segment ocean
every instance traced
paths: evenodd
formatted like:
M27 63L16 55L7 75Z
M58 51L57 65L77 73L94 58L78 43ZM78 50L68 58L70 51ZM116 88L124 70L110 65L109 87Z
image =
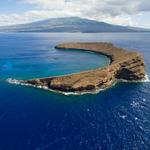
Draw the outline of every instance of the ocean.
M68 74L106 66L111 62L107 57L91 52L75 50L59 50L54 48L57 44L67 42L111 42L120 47L131 50L139 51L143 56L146 66L147 77L150 77L150 33L0 33L0 150L142 150L150 150L150 83L149 79L139 83L119 83L112 87L97 94L88 94L77 96L71 95L69 96L31 87L11 84L6 81L10 78L15 79L28 79Z

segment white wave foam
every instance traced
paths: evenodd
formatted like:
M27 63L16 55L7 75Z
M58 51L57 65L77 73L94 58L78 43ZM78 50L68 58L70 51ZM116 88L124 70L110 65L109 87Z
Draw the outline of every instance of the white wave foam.
M21 85L30 86L34 86L35 88L35 86L27 83L23 83L23 82L24 81L11 78L9 78L5 81L11 84Z
M149 75L147 73L145 76L145 79L141 81L144 82L150 82Z
M119 82L135 83L144 83L142 82L147 83L145 82L150 82L150 78L148 74L146 74L144 78L145 79L139 80L132 80L132 81L121 79L116 80Z
M121 115L120 118L125 119L127 118L127 115Z
M141 105L139 104L141 103L134 101L130 104L132 107L133 108L137 108Z
M11 84L20 84L19 80L14 79L10 78L9 77L6 81Z
M96 94L100 92L101 91L103 91L107 89L108 88L103 89L99 89L99 88L95 90L91 91L79 92L64 92L56 90L50 89L49 88L45 86L40 86L39 84L39 86L26 83L22 80L12 79L14 78L9 78L5 81L11 84L21 85L25 86L36 87L37 88L46 90L51 91L57 93L63 94L67 96L73 95L77 95L92 94ZM113 87L115 84L114 82Z
M127 115L118 113L119 117L123 119L126 119L128 116Z
M9 78L5 81L11 84L23 85L27 86L31 86L39 88L48 89L46 86L39 86L41 85L37 86L31 84L25 83L21 80L14 79L10 78Z
M147 99L143 98L143 102L146 102L146 100Z
M38 88L51 91L54 92L63 94L67 96L73 95L77 95L92 94L96 94L100 92L101 91L103 91L107 89L108 88L103 89L99 89L99 88L91 92L91 91L89 92L87 91L79 93L81 92L63 92L55 90L49 89L48 87L44 86L36 86L31 84L25 83L24 84L23 80L19 80L11 78L9 78L5 81L11 84L15 84L20 85L29 86ZM148 73L145 77L145 79L140 81L134 81L137 82L150 82L149 76ZM128 82L130 81L123 80L119 80L122 82ZM111 86L113 86L117 83L115 83ZM134 82L133 80L132 82Z
M9 78L5 81L11 84L21 85L26 86L35 87L41 89L48 90L54 92L63 94L67 96L73 95L77 95L88 94L89 93L90 94L92 93L90 92L86 92L82 93L78 92L80 93L76 92L63 92L55 90L49 89L48 87L44 86L36 86L31 84L25 83L22 82L22 80L12 79L14 78ZM100 90L101 89L97 90L94 92L92 94L98 93Z

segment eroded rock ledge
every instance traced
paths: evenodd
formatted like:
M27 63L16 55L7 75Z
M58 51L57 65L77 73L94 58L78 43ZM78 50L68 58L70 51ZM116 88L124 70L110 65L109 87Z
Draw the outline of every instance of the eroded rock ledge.
M42 87L57 91L67 93L65 92L82 93L92 93L97 91L98 90L107 88L111 86L118 81L118 79L129 81L135 81L143 79L145 76L145 67L144 62L141 56L138 52L130 52L124 49L116 47L113 44L109 43L67 43L56 46L56 48L63 49L75 49L86 50L96 52L103 54L107 56L111 59L111 62L109 66L103 68L99 68L94 70L86 71L74 74L72 74L64 76L52 77L37 79L29 80L25 81L21 81L19 82L23 83L39 87L39 86ZM88 60L87 61L87 63L91 63Z

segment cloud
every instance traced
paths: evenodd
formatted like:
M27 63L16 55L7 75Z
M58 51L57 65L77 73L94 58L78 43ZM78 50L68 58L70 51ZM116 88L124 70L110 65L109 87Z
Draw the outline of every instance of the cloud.
M101 21L105 21L111 23L127 25L132 25L137 24L132 21L132 17L135 15L142 14L140 13L150 12L150 4L149 0L134 0L130 1L124 0L18 0L19 4L21 1L22 5L27 4L33 6L33 10L25 12L21 14L15 14L5 15L7 14L0 15L0 21L1 25L9 24L22 23L30 22L43 19L56 17L73 16L86 17L84 18L96 19Z
M36 6L37 8L51 10L63 10L70 11L70 12L75 10L79 11L83 14L92 13L90 14L101 13L106 14L112 16L118 16L124 14L129 14L127 15L136 14L143 11L150 11L150 4L149 0L134 0L130 1L124 0L23 0L24 3L27 3Z

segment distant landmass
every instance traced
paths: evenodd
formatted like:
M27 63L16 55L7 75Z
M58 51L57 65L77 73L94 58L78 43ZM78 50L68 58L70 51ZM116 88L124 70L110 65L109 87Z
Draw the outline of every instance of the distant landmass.
M76 17L65 17L63 18L53 18L45 20L35 22L26 24L14 25L8 26L4 26L0 27L0 32L75 32L90 33L109 32L149 32L150 30L150 29L139 28L127 26L123 26L110 24L103 22L92 20Z

